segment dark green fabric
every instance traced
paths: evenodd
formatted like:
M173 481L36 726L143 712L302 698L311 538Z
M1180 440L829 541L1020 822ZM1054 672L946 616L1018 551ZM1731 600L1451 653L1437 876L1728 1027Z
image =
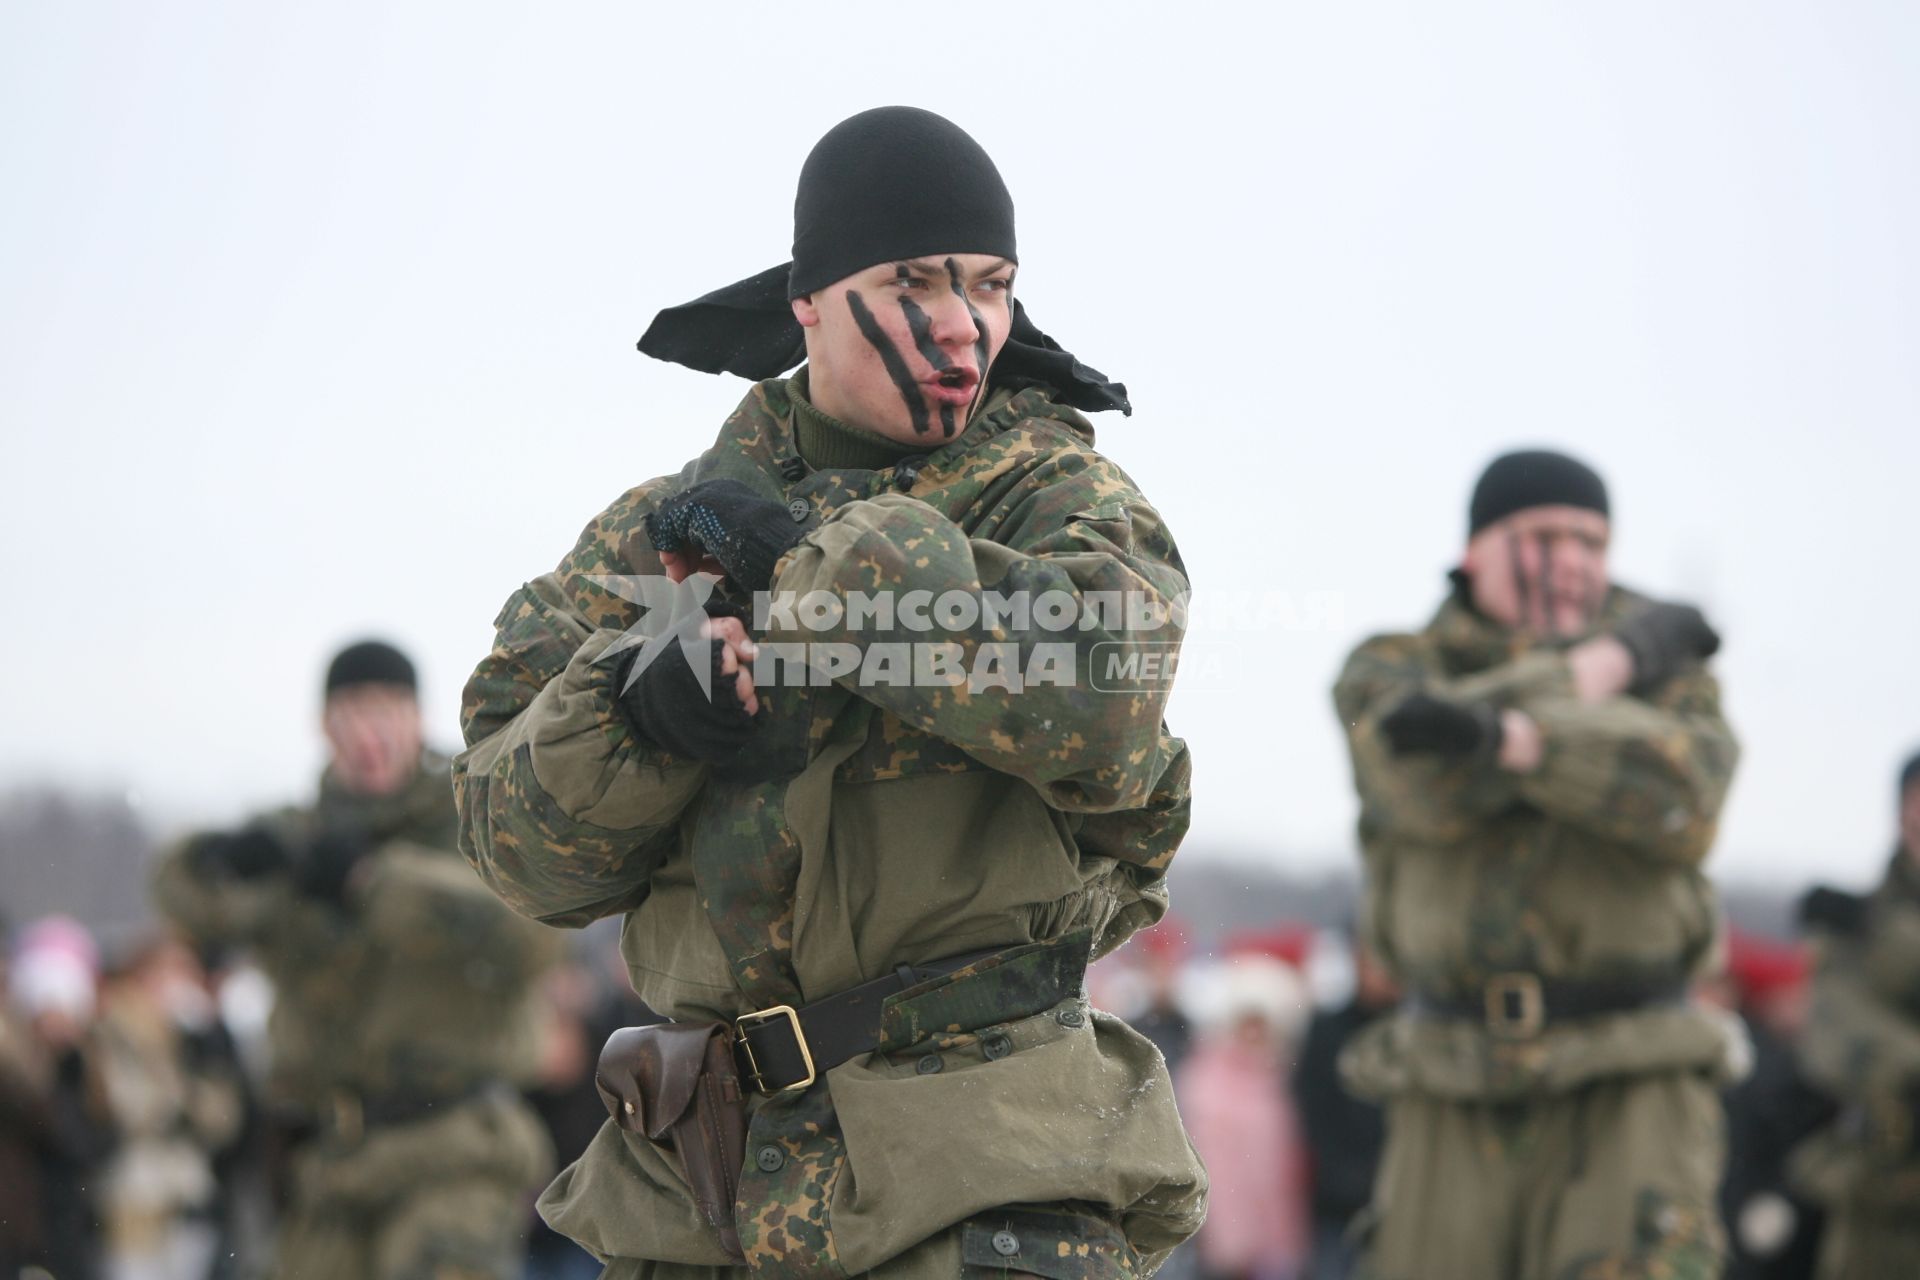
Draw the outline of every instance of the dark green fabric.
M795 413L794 428L795 441L801 458L816 469L843 468L874 470L891 467L902 458L919 451L915 447L842 422L820 411L810 401L807 370L803 368L788 380L788 393Z

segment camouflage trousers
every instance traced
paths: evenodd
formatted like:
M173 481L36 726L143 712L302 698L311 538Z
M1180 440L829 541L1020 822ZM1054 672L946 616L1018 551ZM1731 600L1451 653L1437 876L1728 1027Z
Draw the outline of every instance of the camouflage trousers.
M979 1214L920 1243L862 1275L879 1280L1017 1280L1028 1275L1054 1280L1143 1280L1151 1266L1128 1247L1112 1216L1085 1204L1060 1204L1003 1209ZM730 1268L615 1258L602 1273L600 1280L740 1280L755 1273L744 1267Z
M294 1196L276 1248L275 1280L519 1280L533 1192L554 1167L550 1144L534 1113L516 1097L489 1097L458 1105L431 1119L374 1131L355 1143L323 1139L296 1157Z
M1724 1161L1724 1119L1716 1086L1692 1072L1600 1081L1574 1092L1518 1102L1463 1102L1408 1095L1388 1101L1386 1148L1364 1229L1369 1232L1363 1276L1375 1280L1716 1280L1725 1254L1714 1203Z

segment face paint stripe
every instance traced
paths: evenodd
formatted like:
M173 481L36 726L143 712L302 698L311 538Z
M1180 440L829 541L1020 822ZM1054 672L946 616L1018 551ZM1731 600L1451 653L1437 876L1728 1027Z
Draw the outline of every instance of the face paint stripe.
M899 302L910 332L920 353L937 373L953 367L953 363L933 338L931 332L931 318L912 299L903 297ZM943 402L940 407L940 416L944 438L951 438L954 434L954 406Z
M945 262L953 292L960 298L976 328L977 337L974 346L978 379L974 394L968 405L966 418L969 422L982 395L987 381L989 344L988 330L985 321L967 296L962 283L961 273L956 260L950 257Z
M867 341L874 347L890 377L906 403L915 433L925 435L929 430L929 418L925 399L920 387L914 380L904 360L856 290L849 289L845 296L856 324Z
M1524 565L1522 542L1518 535L1509 531L1506 538L1516 602L1516 614L1518 625L1524 628L1532 625L1532 614L1530 584Z
M1552 547L1548 535L1543 531L1535 534L1539 563L1541 608L1543 617L1543 632L1551 637L1559 635L1558 614L1552 588Z

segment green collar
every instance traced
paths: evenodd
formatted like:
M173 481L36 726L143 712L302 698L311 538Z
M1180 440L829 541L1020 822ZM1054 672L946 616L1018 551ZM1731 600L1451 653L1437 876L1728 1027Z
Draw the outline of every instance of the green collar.
M923 451L840 421L825 414L812 405L808 393L808 372L804 367L788 380L786 390L794 409L795 445L803 460L814 469L853 469L880 470L891 466L908 455Z
M430 749L425 749L418 772L398 791L390 795L372 796L351 792L341 786L331 766L322 774L318 806L335 822L384 840L415 825L430 824L444 808L448 788L449 760Z

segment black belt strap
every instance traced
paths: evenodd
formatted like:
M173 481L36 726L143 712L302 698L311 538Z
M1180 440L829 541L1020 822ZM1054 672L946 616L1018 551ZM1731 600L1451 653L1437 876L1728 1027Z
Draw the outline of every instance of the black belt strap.
M489 1095L509 1096L514 1092L511 1086L496 1078L476 1082L464 1090L438 1095L397 1093L362 1094L349 1090L333 1090L329 1096L327 1110L322 1113L322 1126L333 1135L351 1142L359 1140L367 1130L410 1123Z
M997 947L911 966L901 965L887 975L802 1007L779 1006L740 1017L735 1023L735 1056L743 1081L765 1093L806 1086L828 1070L876 1047L881 1032L883 1005L886 998L924 981L946 975L1006 949Z
M1462 995L1412 989L1406 1000L1406 1009L1417 1017L1484 1023L1493 1035L1509 1039L1529 1039L1553 1024L1681 1003L1687 998L1687 980L1671 975L1638 979L1585 981L1544 979L1532 973L1516 972L1494 975L1481 989Z

